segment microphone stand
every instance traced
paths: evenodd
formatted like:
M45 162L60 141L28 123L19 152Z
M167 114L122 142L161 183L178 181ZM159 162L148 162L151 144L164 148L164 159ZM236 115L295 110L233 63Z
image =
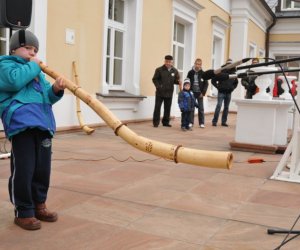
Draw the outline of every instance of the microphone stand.
M258 67L271 65L283 63L287 62L300 61L300 57L294 57L296 58L292 58L280 60L276 60L269 62L253 64L244 66L240 66L236 67L236 70L248 69Z
M242 73L237 76L258 75L275 73L283 73L286 79L285 72L293 72L300 71L299 67L298 69L283 70L282 66L279 64L281 63L297 61L300 61L300 57L296 57L294 58L286 59L262 63L248 65L246 66L242 66L236 67L236 70L248 69L258 67L272 65L277 64L281 67L281 71L274 71L256 72ZM273 250L280 250L282 246L297 237L300 236L300 231L298 230L293 230L294 227L300 218L300 214L297 219L295 221L293 225L290 230L276 229L268 229L267 232L269 234L277 234L275 233L282 234L286 234L285 238L283 240L278 247L277 247ZM293 96L292 95L295 104L298 110L297 116L298 115L299 117L300 114L298 105ZM292 235L290 234L294 234L293 236L288 239L289 235ZM299 96L298 99L299 101Z
M274 249L275 250L280 250L280 248L290 241L299 236L300 236L300 231L298 230L293 230L293 229L300 217L300 215L299 215L295 222L290 230L276 229L268 229L267 232L269 234L277 234L275 233L282 234L286 234L285 238L282 241L279 246ZM290 234L294 234L293 236L288 239L287 239Z
M268 71L254 72L247 72L241 73L236 75L236 78L241 78L249 76L258 76L266 74L278 74L276 73L280 74L281 73L282 75L282 71L280 70L276 70L272 71ZM289 72L299 72L300 70L300 68L295 68L297 69L290 69L284 70L284 73Z

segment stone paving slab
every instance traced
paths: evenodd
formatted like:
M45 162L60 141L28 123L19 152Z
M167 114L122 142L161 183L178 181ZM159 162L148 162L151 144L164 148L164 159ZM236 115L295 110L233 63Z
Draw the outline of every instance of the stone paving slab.
M7 180L9 176L9 159L0 160L0 249L23 250L43 249L48 250L74 249L95 250L159 249L184 250L267 250L276 248L284 238L283 234L267 235L267 229L272 228L289 229L300 214L300 185L296 183L269 180L282 155L276 155L237 151L232 151L234 156L233 168L230 170L180 164L137 150L115 135L109 127L100 127L91 135L87 135L80 131L68 133L58 133L53 140L53 157L51 183L47 204L50 209L58 211L59 219L56 223L42 223L42 229L34 232L26 231L13 224L13 207L9 200L7 188ZM236 114L229 114L229 127L211 127L211 115L206 115L206 129L195 127L192 131L184 132L180 130L180 118L173 119L171 128L161 127L153 128L151 122L131 123L127 126L139 135L166 143L205 150L230 151L230 142L234 139ZM290 250L300 249L300 238L295 238L281 249ZM252 157L264 158L264 163L249 164L247 160ZM300 223L296 223L295 229L300 230Z

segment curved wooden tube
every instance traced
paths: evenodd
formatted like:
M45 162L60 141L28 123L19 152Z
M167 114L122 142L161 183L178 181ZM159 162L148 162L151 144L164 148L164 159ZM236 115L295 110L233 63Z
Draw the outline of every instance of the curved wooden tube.
M76 95L76 110L77 116L80 126L83 130L83 131L87 133L88 135L93 133L95 130L89 127L84 123L81 112L80 104L80 100ZM79 85L79 81L77 72L76 65L75 61L72 62L72 67L74 72L75 78L75 82L78 87Z
M83 101L89 106L105 121L108 126L112 128L114 132L128 143L134 147L145 152L164 158L171 160L177 163L183 163L214 168L223 168L230 169L232 165L233 156L231 152L212 151L192 149L183 147L180 145L173 145L149 139L138 135L131 130L126 126L100 101L90 95L84 90L71 81L49 68L41 62L40 66L43 72L55 79L62 77L66 85L66 88L70 90L73 94Z

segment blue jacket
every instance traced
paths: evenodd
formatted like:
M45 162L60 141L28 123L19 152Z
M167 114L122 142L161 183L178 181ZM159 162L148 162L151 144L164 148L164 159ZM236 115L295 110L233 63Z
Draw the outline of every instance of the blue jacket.
M181 91L180 92L178 96L178 101L179 107L182 112L185 112L194 110L195 106L195 99L192 91L186 91L185 89Z
M16 134L29 128L38 128L47 131L52 135L55 133L56 127L55 121L52 109L52 105L59 100L60 100L64 92L60 91L57 95L54 92L50 83L45 78L44 74L41 73L41 69L37 63L27 61L18 56L0 56L0 114L6 135L9 138Z

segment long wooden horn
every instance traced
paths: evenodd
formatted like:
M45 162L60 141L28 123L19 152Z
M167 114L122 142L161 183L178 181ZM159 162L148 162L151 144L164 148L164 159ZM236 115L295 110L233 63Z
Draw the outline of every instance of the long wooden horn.
M92 134L95 130L86 125L83 120L80 105L80 100L77 96L76 98L76 110L77 116L80 126L87 135ZM81 86L79 84L79 78L77 72L76 63L74 60L72 63L73 73L74 71L75 82L77 86Z
M106 123L106 124L112 128L114 132L132 146L143 151L166 159L172 160L177 163L183 163L214 168L225 168L230 169L232 165L233 156L231 152L211 151L201 150L186 148L181 145L173 145L149 139L138 135L131 130L124 124L101 102L87 93L87 92L68 79L57 73L41 62L40 65L42 71L54 79L59 77L63 78L65 84L67 89L93 109Z

